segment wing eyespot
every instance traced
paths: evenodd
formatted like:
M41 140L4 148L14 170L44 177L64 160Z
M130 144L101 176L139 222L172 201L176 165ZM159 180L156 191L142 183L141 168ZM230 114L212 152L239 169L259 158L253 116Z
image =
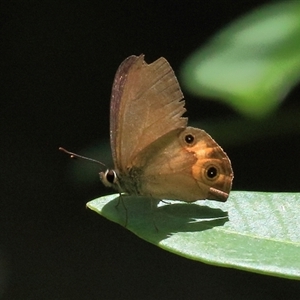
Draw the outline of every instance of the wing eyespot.
M184 140L186 144L186 145L191 146L193 146L195 143L195 136L192 134L189 133L184 136Z
M210 181L214 181L219 177L220 173L219 168L217 166L213 165L208 165L204 170L204 175L206 179Z

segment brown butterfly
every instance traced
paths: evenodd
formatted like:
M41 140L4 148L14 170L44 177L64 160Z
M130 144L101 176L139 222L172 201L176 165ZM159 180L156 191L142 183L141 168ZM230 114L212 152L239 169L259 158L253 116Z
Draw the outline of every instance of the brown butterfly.
M144 55L131 56L124 60L117 70L113 84L110 111L110 141L115 170L109 170L100 173L101 181L107 186L115 188L117 191L140 196L149 196L156 199L182 200L187 202L191 202L201 199L210 199L220 201L226 201L232 186L233 175L230 160L219 145L203 130L187 126L187 118L181 117L185 112L183 96L179 84L173 71L166 59L162 57L148 65L144 60Z

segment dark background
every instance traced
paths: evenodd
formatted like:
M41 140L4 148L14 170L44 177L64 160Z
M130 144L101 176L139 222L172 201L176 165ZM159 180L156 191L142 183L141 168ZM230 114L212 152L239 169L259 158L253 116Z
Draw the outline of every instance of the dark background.
M140 239L128 231L85 208L85 202L112 191L103 188L98 179L98 166L95 167L93 179L77 181L72 177L74 164L83 170L85 163L71 160L57 150L60 145L78 152L104 140L109 141L109 101L114 74L119 64L129 55L145 53L147 62L151 62L161 56L166 57L177 73L184 59L211 36L231 21L267 1L95 1L32 1L10 1L0 5L1 123L1 145L0 260L0 294L3 299L187 299L296 299L300 294L299 282L206 265L171 254ZM222 144L232 161L235 173L234 190L299 191L299 180L296 174L300 147L299 134L262 139L234 146ZM216 102L200 102L185 91L189 119L208 121L214 118L232 119L239 118L234 111ZM282 107L299 109L297 86L289 95ZM107 154L99 150L98 157L105 162Z

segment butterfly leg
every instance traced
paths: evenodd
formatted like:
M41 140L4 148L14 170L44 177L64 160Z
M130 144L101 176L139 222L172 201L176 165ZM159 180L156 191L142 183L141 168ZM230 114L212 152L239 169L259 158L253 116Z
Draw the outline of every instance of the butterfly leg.
M116 209L118 209L118 207L120 204L121 203L125 211L125 222L124 226L126 229L128 222L128 211L126 206L125 205L123 197L121 193L119 193L118 203L115 206Z
M151 207L152 221L156 231L157 232L159 231L157 225L156 227L155 218L155 213L157 209L157 207L158 203L162 200L158 200L154 198L152 198L151 201Z

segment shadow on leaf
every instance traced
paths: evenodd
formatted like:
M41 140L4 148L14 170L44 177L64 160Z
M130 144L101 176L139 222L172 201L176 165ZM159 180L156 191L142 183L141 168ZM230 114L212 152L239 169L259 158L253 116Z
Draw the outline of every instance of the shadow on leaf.
M127 228L139 236L153 243L159 243L160 241L169 237L173 234L179 232L197 232L211 229L217 226L223 226L228 220L228 213L218 208L211 208L207 206L191 203L187 203L175 201L168 201L168 204L163 204L156 207L157 201L150 198L145 197L123 196L124 206L120 202L118 206L119 198L118 196L103 206L101 214L105 217L123 226L126 221L126 209L127 211Z

